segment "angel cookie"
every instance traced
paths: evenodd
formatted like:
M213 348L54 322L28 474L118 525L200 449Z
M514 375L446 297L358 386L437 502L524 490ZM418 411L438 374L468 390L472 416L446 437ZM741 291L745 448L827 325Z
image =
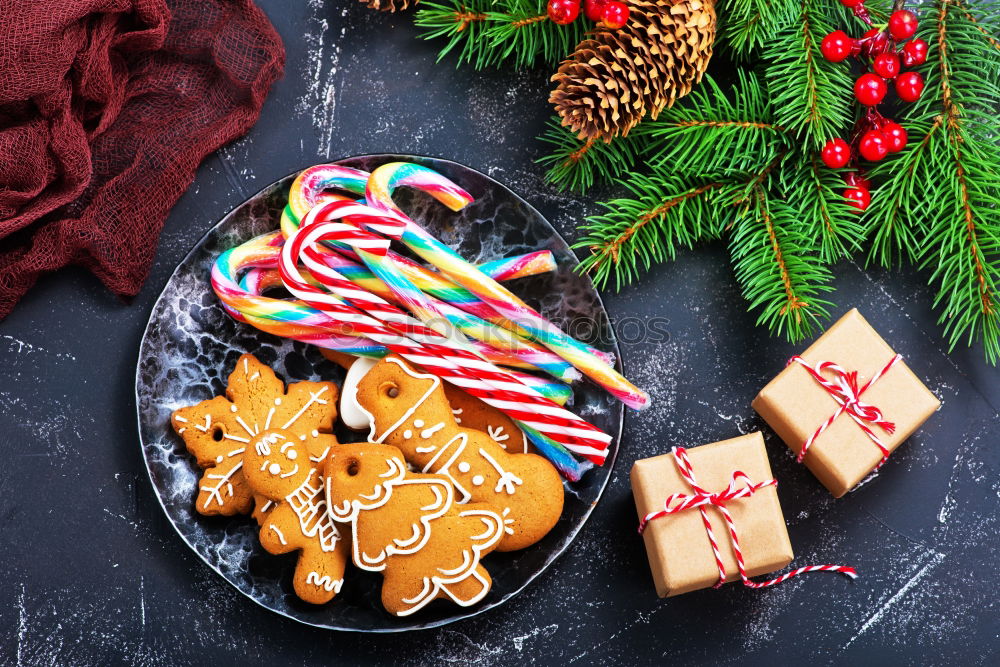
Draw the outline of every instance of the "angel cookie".
M352 561L359 568L383 573L382 602L387 611L398 616L412 615L435 599L447 598L462 606L470 606L483 598L491 588L492 579L479 560L494 549L504 532L504 520L491 506L472 503L457 506L454 502L454 488L447 478L437 475L409 473L401 452L396 448L380 444L367 443L342 445L332 451L325 464L326 496L331 518L350 525Z
M204 515L232 515L249 513L254 504L254 497L243 475L243 456L245 449L256 436L270 429L279 428L305 444L312 456L319 456L337 441L331 433L336 414L337 388L330 382L301 382L289 385L287 390L271 369L249 354L243 354L229 377L226 394L173 412L170 423L203 470L195 510ZM255 512L259 521L266 502Z
M282 428L274 428L253 436L243 456L244 477L252 492L267 501L267 513L259 517L261 545L271 554L280 554L298 550L299 556L293 578L293 586L297 595L307 602L319 604L329 601L340 591L349 554L348 545L328 513L320 467L334 448L329 448L319 456L312 456L301 436Z
M458 424L438 376L416 372L398 357L390 356L376 363L360 360L351 366L344 384L342 410L344 419L363 417L371 427L369 440L399 447L408 462L422 472L444 475L455 485L458 502L482 502L492 504L505 518L505 534L497 548L501 551L522 549L540 540L557 522L562 512L564 491L559 473L547 460L535 454L509 453L485 433Z

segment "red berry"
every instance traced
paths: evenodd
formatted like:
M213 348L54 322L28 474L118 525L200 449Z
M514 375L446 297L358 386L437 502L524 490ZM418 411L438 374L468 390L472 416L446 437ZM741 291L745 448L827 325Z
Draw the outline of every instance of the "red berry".
M574 22L578 17L580 8L580 4L579 0L549 0L547 6L547 15L555 24L564 25Z
M899 98L906 102L915 102L920 96L924 87L924 82L922 76L916 72L911 71L902 73L896 78L895 85L896 92Z
M609 0L584 0L584 11L586 18L594 22L600 22L602 19L602 15Z
M854 90L856 97L861 104L868 106L874 106L881 102L887 91L887 87L885 81L877 75L872 73L866 73L857 79L854 86Z
M885 52L876 56L873 62L873 68L874 72L885 79L892 79L900 72L900 62L898 56L893 53Z
M850 8L854 8L864 4L864 0L840 0L841 4L845 6Z
M863 158L870 161L880 161L888 154L888 147L884 138L881 132L877 130L868 130L862 137L858 145L858 151Z
M915 14L907 10L899 10L892 13L888 22L888 29L893 38L897 40L904 40L909 38L914 35L917 29L917 18Z
M874 56L879 54L885 52L888 47L888 39L885 33L874 28L865 32L860 40L861 52Z
M928 44L923 40L918 38L905 43L902 48L903 60L903 64L908 67L923 64L926 60L927 56Z
M627 23L630 12L629 7L623 2L616 0L611 0L605 4L604 9L601 15L600 26L614 30L620 29Z
M844 31L838 30L827 35L821 42L821 51L825 59L832 62L841 62L851 55L853 45L853 41Z
M821 157L825 165L831 168L840 168L845 166L850 160L850 148L846 141L840 138L835 138L828 141L824 146L821 153Z
M870 204L871 198L869 190L856 187L850 187L844 190L843 194L846 199L848 204L856 208L860 211L866 210Z
M894 122L890 121L881 128L882 135L889 153L895 153L900 151L906 146L908 137L906 129Z

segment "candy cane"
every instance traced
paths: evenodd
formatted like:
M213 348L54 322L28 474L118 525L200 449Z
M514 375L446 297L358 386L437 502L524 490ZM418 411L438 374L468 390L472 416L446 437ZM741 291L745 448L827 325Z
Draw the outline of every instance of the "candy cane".
M417 186L454 210L462 208L472 200L468 193L430 169L407 163L390 163L379 167L369 176L365 197L370 205L389 215L406 220L401 240L413 251L481 299L502 316L515 323L533 340L542 344L571 363L582 372L630 407L642 409L648 406L649 397L602 360L589 352L585 346L567 335L504 287L478 270L453 250L439 241L405 215L392 201L391 192L396 187L403 184Z
M303 229L285 244L279 268L287 288L308 303L328 311L351 325L356 332L370 337L406 359L430 370L520 421L529 431L538 433L596 461L603 461L610 437L578 417L549 401L504 372L461 347L449 346L451 341L393 306L358 288L341 277L316 276L339 295L326 293L303 280L294 260L302 254L303 247L325 240L349 241L366 252L383 253L388 245L380 245L377 238L364 238L358 229L344 223L326 222ZM340 296L360 305L375 317L345 303ZM347 214L349 209L341 209L340 214ZM364 218L366 213L358 212L359 218Z
M323 191L328 188L337 188L360 196L365 194L369 174L363 171L338 165L319 165L305 170L294 180L289 193L289 203L283 211L281 218L281 228L287 238L296 230L301 219L316 204L338 197ZM496 325L507 328L523 336L527 334L516 325L500 315L476 295L443 276L430 271L409 259L390 251L390 257L408 277L424 291L469 313ZM462 208L472 198L456 186L454 190L463 194L452 196L432 186L425 190L455 210ZM395 183L396 187L408 185L424 191L426 179L418 172L411 177L404 175ZM609 367L614 364L614 358L607 353L574 340L587 353L597 358ZM549 251L539 251L548 255L539 267L554 266L554 259ZM523 270L531 268L533 264L525 264ZM496 280L504 279L497 275L490 275ZM526 272L522 275L534 275Z

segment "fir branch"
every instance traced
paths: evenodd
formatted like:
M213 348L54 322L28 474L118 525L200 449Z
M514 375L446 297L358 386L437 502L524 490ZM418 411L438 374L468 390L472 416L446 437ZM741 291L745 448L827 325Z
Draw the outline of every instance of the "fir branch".
M625 180L633 196L602 203L606 213L591 217L579 228L586 234L572 246L589 249L591 253L581 261L580 270L592 272L596 284L603 287L613 279L616 290L636 279L654 263L674 259L678 247L690 248L699 240L718 237L733 209L722 205L715 195L724 187L722 182L699 183L671 175L635 175Z
M515 67L529 67L541 61L553 66L566 56L583 37L585 28L581 20L568 25L559 25L548 19L545 0L506 0L501 6L489 0L443 0L444 4L437 2L423 2L415 15L414 24L423 29L421 35L425 39L443 38L447 41L439 53L439 60L453 51L457 53L458 64L471 63L478 70L510 61Z
M543 134L538 137L540 141L553 147L550 153L537 160L539 164L548 165L546 179L560 189L584 193L597 181L610 182L629 172L646 151L648 144L643 124L625 137L617 137L608 143L591 139L583 142L572 132L562 125L558 116L553 116Z
M928 88L913 109L916 114L931 112L936 107L942 110L941 130L930 135L928 151L936 177L924 183L926 234L921 251L922 266L932 268L931 281L939 286L934 304L942 310L939 321L951 348L964 339L968 344L981 339L987 359L994 364L1000 356L1000 226L1000 159L997 155L996 138L1000 130L995 111L1000 102L1000 88L995 77L1000 68L1000 56L956 0L937 0L934 24L924 28L924 39L930 44L925 77Z
M857 209L848 205L842 193L844 185L839 173L826 167L819 160L815 151L809 151L807 155L801 151L792 152L779 172L778 180L783 200L790 206L797 208L805 225L804 233L810 237L810 245L818 248L819 259L826 263L833 263L839 259L851 257L860 248L865 236L866 228L860 221Z
M822 293L832 291L832 275L820 259L811 252L812 246L807 234L803 234L799 211L781 201L770 198L758 182L741 200L745 207L735 220L730 239L730 247L736 276L751 310L760 309L756 324L767 326L772 333L783 336L791 342L797 342L811 335L820 320L829 317L828 307L833 304L818 297Z
M916 261L920 246L919 240L926 232L921 223L925 201L925 182L937 176L929 166L929 143L933 135L941 130L942 116L938 115L929 126L925 123L906 123L905 128L910 138L907 148L895 157L878 164L868 175L872 180L881 183L872 190L872 202L865 216L866 227L865 236L872 239L867 261L888 268L905 260Z
M798 15L798 0L722 0L717 9L718 15L725 18L720 24L717 41L739 59L748 59L752 52L768 43L775 33L795 21Z
M656 121L649 121L641 126L655 144L648 149L657 156L650 163L655 168L670 168L683 174L691 175L745 173L760 171L775 158L779 151L787 151L791 140L784 128L775 122L767 88L754 73L740 70L731 98L724 93L713 78L706 75L702 85L677 106L661 113Z
M829 138L840 135L848 126L851 118L852 82L848 68L842 63L830 63L823 58L819 48L822 38L834 28L824 17L820 0L801 0L798 20L776 33L764 54L769 63L764 70L775 114L775 122L794 133L811 148L820 149Z

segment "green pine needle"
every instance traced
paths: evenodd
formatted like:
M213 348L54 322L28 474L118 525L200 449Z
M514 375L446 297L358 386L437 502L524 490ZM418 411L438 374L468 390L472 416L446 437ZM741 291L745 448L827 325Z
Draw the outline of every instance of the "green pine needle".
M621 177L633 168L640 156L644 154L648 145L648 138L642 125L626 137L618 137L607 143L598 140L582 141L561 124L558 117L553 117L539 140L553 147L551 152L536 161L549 167L545 178L561 190L584 193L597 181L606 183Z
M771 200L763 187L757 185L745 195L744 210L737 216L731 232L730 245L735 274L751 310L759 309L757 323L794 343L812 335L822 319L828 318L831 303L820 298L820 294L832 291L830 271L813 251L814 246L805 230L800 213L780 200Z
M725 18L720 20L717 42L743 61L749 59L753 52L767 44L776 32L795 21L798 15L799 5L798 0L724 0L717 5L717 15Z
M673 108L662 112L657 120L647 122L639 126L654 142L649 151L656 154L650 161L650 167L662 169L668 168L685 175L746 173L758 171L773 161L778 153L787 151L792 141L784 128L774 122L774 114L767 91L754 73L738 70L738 83L733 88L731 96L727 96L710 76L706 76L702 86Z
M764 50L764 57L768 62L764 70L775 113L775 122L795 134L810 147L818 150L830 138L841 135L850 125L853 80L847 63L832 63L824 59L820 51L820 44L824 36L835 29L824 14L827 4L827 0L802 0L797 19L774 35L769 45Z
M592 272L595 283L602 287L613 281L616 290L636 279L654 264L674 258L678 247L691 248L697 241L717 237L726 221L726 213L733 207L722 205L717 196L724 184L720 182L699 183L668 175L649 175L631 174L624 181L633 196L604 203L605 213L591 217L579 228L585 234L572 247L589 249L591 254L582 260L579 270Z
M554 65L571 53L577 43L582 40L585 30L584 21L576 21L569 25L559 25L548 19L545 0L509 0L499 3L488 0L446 0L442 2L423 2L415 15L414 24L422 29L421 37L425 39L443 39L447 41L439 53L439 60L451 53L457 54L457 64L468 63L479 69L510 63L516 67L528 67L541 63Z

